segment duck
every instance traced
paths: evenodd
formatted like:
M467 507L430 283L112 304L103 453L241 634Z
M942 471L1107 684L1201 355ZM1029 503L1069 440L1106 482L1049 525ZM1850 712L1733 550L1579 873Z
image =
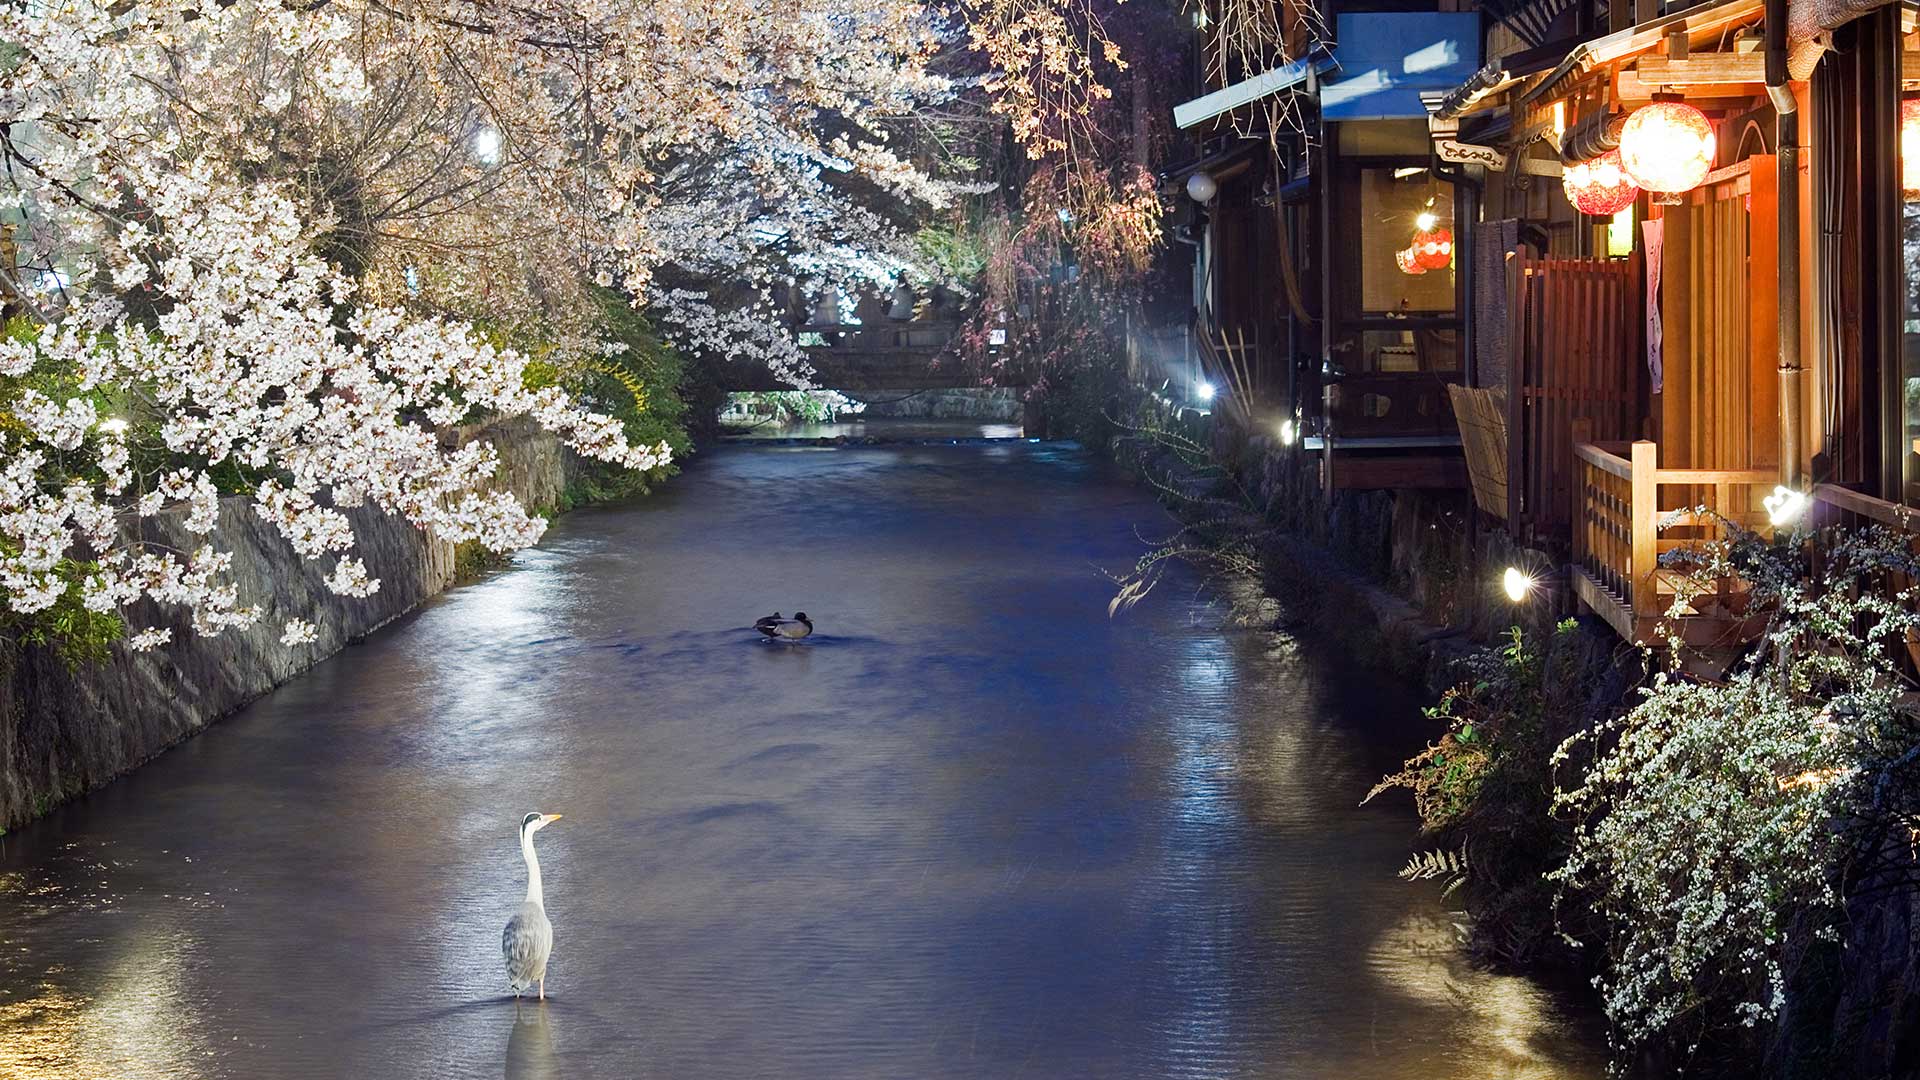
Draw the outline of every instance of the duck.
M755 622L754 627L757 631L771 639L797 640L809 636L813 630L813 623L804 612L797 612L792 619L786 619L777 611L770 616L761 618Z

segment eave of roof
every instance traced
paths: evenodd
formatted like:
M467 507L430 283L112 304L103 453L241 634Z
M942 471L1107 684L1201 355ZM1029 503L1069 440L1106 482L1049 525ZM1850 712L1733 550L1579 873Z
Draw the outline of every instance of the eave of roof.
M1702 4L1597 38L1578 46L1538 84L1520 95L1518 105L1525 106L1556 95L1565 84L1600 67L1650 51L1661 43L1672 30L1683 26L1689 35L1719 32L1732 25L1761 14L1764 8L1763 0L1720 0Z

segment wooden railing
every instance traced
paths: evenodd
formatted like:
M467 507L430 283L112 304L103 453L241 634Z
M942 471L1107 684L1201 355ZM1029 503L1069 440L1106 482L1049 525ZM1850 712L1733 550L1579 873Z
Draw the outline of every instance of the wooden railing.
M1661 554L1696 546L1721 537L1727 520L1752 529L1766 526L1761 491L1777 483L1776 470L1661 469L1657 464L1657 446L1649 441L1628 444L1583 442L1575 445L1576 509L1573 532L1574 585L1581 599L1628 640L1648 642L1674 601L1677 575L1659 566ZM1693 617L1721 624L1740 618L1739 582L1715 581L1712 596L1694 603ZM1711 634L1711 627L1683 627L1689 640L1695 640L1694 629Z
M1815 485L1809 515L1809 555L1812 569L1823 577L1850 575L1850 588L1860 592L1877 591L1884 595L1898 595L1914 586L1914 576L1896 567L1869 558L1864 566L1856 558L1837 554L1836 549L1847 537L1874 526L1883 526L1901 535L1908 549L1920 555L1920 511L1830 484ZM1920 634L1907 630L1903 641L1894 644L1907 678L1920 680ZM1872 633L1865 621L1876 617L1863 615L1859 632Z

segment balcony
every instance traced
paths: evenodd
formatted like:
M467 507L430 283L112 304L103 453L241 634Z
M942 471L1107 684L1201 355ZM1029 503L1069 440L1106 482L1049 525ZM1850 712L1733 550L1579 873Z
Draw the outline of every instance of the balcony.
M1687 574L1684 557L1670 556L1725 538L1727 522L1758 531L1769 528L1761 500L1778 481L1778 470L1665 469L1658 467L1656 443L1641 441L1630 443L1577 443L1574 450L1577 504L1573 528L1572 585L1581 602L1609 623L1624 639L1641 644L1661 644L1669 633L1696 648L1732 644L1757 630L1748 614L1746 585L1734 577L1706 582L1706 591L1673 613L1677 595L1699 591L1701 583Z

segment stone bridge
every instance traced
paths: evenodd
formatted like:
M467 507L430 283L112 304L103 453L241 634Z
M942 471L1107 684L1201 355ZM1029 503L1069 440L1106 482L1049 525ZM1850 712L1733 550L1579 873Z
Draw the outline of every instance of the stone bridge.
M947 347L958 328L958 322L915 321L872 324L803 324L796 329L809 342L804 349L816 372L815 381L820 387L851 392L867 392L970 388L988 385L975 365L951 355ZM720 374L726 391L763 391L792 389L774 377L766 366L748 361L725 364ZM1025 380L1009 380L1004 372L996 372L993 385L1025 385Z

